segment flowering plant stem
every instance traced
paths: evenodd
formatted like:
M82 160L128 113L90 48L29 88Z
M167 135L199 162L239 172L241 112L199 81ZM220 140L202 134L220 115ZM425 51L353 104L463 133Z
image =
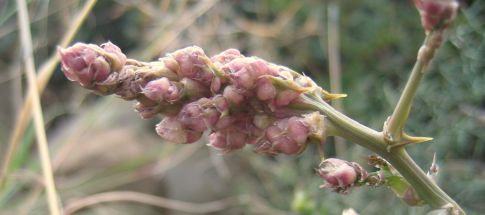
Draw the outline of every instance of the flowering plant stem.
M441 44L444 31L442 30L436 30L434 31L428 32L423 44L420 48L418 54L417 59L407 83L395 108L393 113L389 118L384 127L385 140L394 147L412 143L417 143L431 140L431 138L427 138L411 137L403 133L403 130L411 109L412 103L417 91L418 87L435 52Z
M433 208L446 208L450 209L451 214L465 214L462 208L437 185L431 178L427 176L408 154L403 146L410 143L426 140L426 138L413 137L403 134L402 130L410 111L413 99L416 93L419 84L433 56L435 51L439 46L442 39L443 31L431 31L427 35L422 47L419 50L417 61L412 71L403 93L398 103L383 132L379 132L363 125L350 118L338 111L318 97L310 95L303 95L304 100L314 107L309 107L320 112L329 118L329 122L327 130L327 135L332 136L340 136L360 145L378 154L386 159L412 186L423 200Z
M431 178L427 176L408 154L404 147L395 148L389 151L382 132L376 131L361 124L339 112L328 104L310 96L305 96L306 101L314 105L314 109L319 111L328 117L329 121L327 130L327 134L333 136L339 136L358 144L380 155L390 162L395 169L413 186L421 198L433 208L451 207L460 214L465 214L462 208L437 185Z
M197 142L206 130L210 130L208 145L224 153L228 153L242 148L246 145L253 145L257 153L269 155L285 154L296 155L302 152L309 143L321 143L329 136L339 136L354 142L376 153L387 160L383 165L377 163L380 167L385 166L380 173L369 173L356 163L333 158L323 160L323 153L319 146L319 150L322 161L317 172L326 182L320 187L327 187L338 193L348 193L352 187L367 184L371 186L386 184L407 204L414 206L424 203L447 214L465 214L458 204L443 191L437 185L414 161L406 152L405 146L431 140L427 137L413 137L404 133L403 129L411 109L412 102L422 78L437 49L441 44L448 21L453 18L457 8L456 4L446 4L434 1L423 5L422 17L425 22L426 38L418 53L417 60L400 99L393 113L385 123L382 132L374 130L351 119L331 106L330 101L345 96L341 94L332 94L324 90L309 78L286 67L274 64L255 57L246 57L237 50L229 49L209 58L201 48L193 46L178 50L152 62L143 62L127 58L117 46L109 42L101 45L77 43L71 47L59 50L62 60L62 69L67 78L100 95L115 94L126 100L136 100L135 110L144 118L151 118L161 114L165 117L156 127L157 133L168 142L187 144ZM429 13L439 11L445 18L438 23ZM392 178L386 178L387 172Z

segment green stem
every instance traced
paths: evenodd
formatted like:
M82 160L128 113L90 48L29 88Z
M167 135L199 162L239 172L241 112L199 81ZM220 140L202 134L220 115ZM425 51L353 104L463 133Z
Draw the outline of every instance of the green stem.
M403 138L403 132L404 126L408 118L411 107L419 85L432 58L436 50L441 45L443 31L437 30L439 31L433 31L428 34L419 50L417 60L413 68L410 76L407 82L399 100L392 114L386 123L384 130L385 137L387 142L392 144L401 142Z
M383 133L376 131L361 124L339 112L322 100L317 96L303 95L303 99L316 110L328 117L330 124L328 129L332 131L332 135L343 137L368 149L378 154L388 160L397 171L414 187L421 199L422 199L433 208L437 209L450 206L456 210L460 214L466 214L458 204L436 185L436 183L424 173L420 167L413 161L404 148L397 148L388 152L386 141L385 142Z

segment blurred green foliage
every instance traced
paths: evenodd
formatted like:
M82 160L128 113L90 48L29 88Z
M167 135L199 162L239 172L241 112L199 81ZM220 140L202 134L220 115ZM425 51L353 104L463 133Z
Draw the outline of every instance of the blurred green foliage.
M210 55L231 47L239 48L247 55L255 55L291 67L316 79L324 88L328 89L327 10L329 1L338 4L340 12L339 23L343 91L349 96L343 100L345 113L362 123L379 130L396 103L416 58L417 50L424 37L417 12L410 1L396 1L376 0L369 1L271 0L221 0L205 11L196 9L207 1L143 1L99 1L75 41L98 43L110 40L121 47L132 58L158 58L151 50L166 52L192 44L200 45ZM485 73L485 1L472 1L467 5L463 5L457 20L448 33L449 39L439 51L418 92L406 129L410 134L434 137L432 142L409 147L410 153L425 170L431 164L432 156L436 152L440 169L437 183L471 214L485 214ZM353 208L361 214L406 214L424 214L427 208L409 208L385 188L360 188L345 197L317 187L323 182L315 175L314 169L318 164L318 156L315 149L311 148L298 157L268 157L257 155L248 150L236 152L229 158L238 160L237 170L230 182L228 194L248 194L261 196L267 205L279 211L292 211L299 214L340 214L344 208ZM54 51L57 41L68 26L68 17L78 10L83 1L30 1L33 34L36 47L36 61L39 65ZM81 109L99 104L100 98L90 95L67 82L61 73L57 71L43 97L46 112L53 116L48 124L51 132L57 131L64 119L78 115ZM165 157L153 155L164 150L151 146L145 148L148 158L139 157L131 158L90 174L85 181L78 179L61 191L64 197L100 192L113 178L118 179L137 172L148 163ZM14 3L8 1L0 10L0 66L13 70L19 60ZM0 207L12 208L25 199L24 194L32 188L24 181L20 186L11 186L10 192L1 194ZM28 132L15 164L20 168L37 170L36 159L28 144L32 142L32 131ZM0 83L0 87L7 97L2 103L1 122L11 122L14 109L9 107L12 94L5 81ZM369 152L347 142L347 151L341 157L364 164ZM5 143L12 123L1 123L0 140ZM146 122L139 120L146 132L152 134L153 121ZM336 156L330 140L326 150L328 156ZM249 206L239 209L246 213L253 213ZM45 208L41 198L36 208ZM2 78L8 77L7 72L0 72ZM68 173L59 177L70 178ZM164 44L158 48L154 44Z

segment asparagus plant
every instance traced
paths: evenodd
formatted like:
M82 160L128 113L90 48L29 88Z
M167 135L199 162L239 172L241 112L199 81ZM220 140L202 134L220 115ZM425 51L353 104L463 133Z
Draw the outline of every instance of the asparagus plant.
M416 63L399 101L392 114L384 124L383 131L376 131L361 124L334 109L328 102L346 95L328 93L308 77L284 66L271 63L259 58L243 56L237 49L229 49L209 58L200 47L193 46L178 50L152 62L144 62L127 58L117 46L109 42L101 45L78 43L68 48L58 50L62 60L62 71L69 80L78 82L81 86L99 95L115 94L126 100L136 100L135 109L143 118L151 118L160 115L164 117L156 127L156 133L166 141L181 144L189 144L198 141L206 130L210 132L207 145L227 154L251 144L256 153L271 155L283 154L298 155L310 144L322 145L328 136L340 136L369 149L377 154L369 157L369 163L379 170L368 173L360 164L335 158L324 159L315 171L324 181L323 187L327 187L338 193L348 193L355 186L388 186L406 203L413 206L425 204L447 214L465 214L458 204L437 186L430 174L426 175L407 153L405 147L411 144L427 141L432 138L410 136L403 131L418 86L435 52L442 43L445 31L456 16L459 4L453 0L415 0L426 35L425 41L419 50Z

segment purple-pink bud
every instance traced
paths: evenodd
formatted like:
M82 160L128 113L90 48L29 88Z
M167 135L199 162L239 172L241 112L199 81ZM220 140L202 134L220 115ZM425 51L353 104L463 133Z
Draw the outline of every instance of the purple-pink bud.
M292 117L278 120L271 126L267 128L266 133L266 138L271 142L274 152L290 155L298 154L304 146L304 144L309 134L309 130L306 125L302 122L300 118L296 117Z
M210 91L215 94L216 93L220 91L218 90L220 90L223 83L223 81L218 77L214 77L214 78L211 83L210 87Z
M367 172L359 165L356 163L343 160L335 158L330 158L323 161L317 171L320 177L325 180L325 184L321 187L327 187L332 189L333 191L346 194L350 192L350 188L354 186L356 182L364 180L367 176Z
M95 74L93 72L90 68L91 66L100 55L95 52L91 47L85 44L78 43L67 49L59 49L59 53L61 56L62 65L62 69L66 77L71 81L75 81L80 82L81 86L90 87L95 78Z
M112 62L112 64L111 65L114 70L120 70L125 63L126 63L127 59L126 55L123 53L119 47L110 42L106 42L108 43L101 44L100 47L104 50L110 54L114 54L116 56L112 56L111 59L112 59L116 62Z
M240 104L243 102L244 98L244 97L241 92L241 90L231 85L230 85L226 87L225 88L223 92L223 96L230 102L234 104Z
M268 100L275 98L276 94L276 88L273 84L271 80L269 78L261 77L257 82L256 94L258 99L265 101Z
M271 142L272 146L272 151L275 153L281 153L289 155L293 155L298 153L300 150L300 146L292 139L283 132L285 131L281 129L276 126L270 126L266 131L266 138Z
M224 130L213 132L209 137L209 143L208 145L222 151L223 153L227 153L235 150L243 148L246 144L247 139L247 135L246 133L242 131L236 126L236 127L229 128Z
M206 98L199 99L200 100L186 104L181 110L178 115L178 120L187 128L191 130L196 131L203 132L209 128L213 128L219 119L220 113L210 104L212 104L211 100Z
M229 115L224 115L220 117L215 126L215 127L216 130L220 130L225 129L230 126L237 121L237 118L233 116Z
M196 46L191 46L174 52L170 55L178 62L180 70L179 71L181 76L184 77L190 78L194 80L200 81L203 85L209 86L214 77L214 73L212 71L208 66L209 59L201 48Z
M151 100L158 102L162 102L165 101L171 103L178 101L181 97L181 93L179 89L176 85L176 84L164 77L148 82L142 90L142 92L145 96Z
M301 144L305 143L309 135L310 129L309 131L309 126L304 122L302 118L296 117L290 117L288 121L288 131L287 131L289 136L299 144Z
M454 0L414 0L415 5L419 12L421 17L421 22L423 26L426 31L430 31L436 28L444 28L448 27L455 18L459 7L458 1Z
M94 81L99 82L106 80L110 73L110 66L108 62L101 56L100 56L96 58L94 62L91 66L91 69L94 74Z
M234 60L226 65L234 72L229 75L237 87L249 90L253 88L257 79L264 75L271 75L273 76L277 74L271 72L274 71L269 69L267 63L260 59L254 58L242 58Z
M210 58L215 63L219 64L221 66L226 64L232 61L237 58L240 58L245 57L236 49L228 49Z
M77 43L68 48L58 50L61 57L62 65L62 71L69 80L79 82L83 87L92 88L98 83L105 81L112 71L119 71L126 62L126 56L122 53L120 49L111 43L104 43L101 48L95 45L79 43Z
M156 131L159 136L166 140L170 142L179 144L192 143L200 139L203 132L194 131L186 130L180 121L175 117L165 117L156 127Z
M229 101L228 103L227 99L220 95L214 95L216 96L212 97L212 101L214 106L220 113L227 112L229 108Z
M160 108L159 105L155 105L149 106L144 105L143 103L137 102L134 107L136 112L138 112L141 116L144 119L148 119L153 117L159 113L160 112Z

